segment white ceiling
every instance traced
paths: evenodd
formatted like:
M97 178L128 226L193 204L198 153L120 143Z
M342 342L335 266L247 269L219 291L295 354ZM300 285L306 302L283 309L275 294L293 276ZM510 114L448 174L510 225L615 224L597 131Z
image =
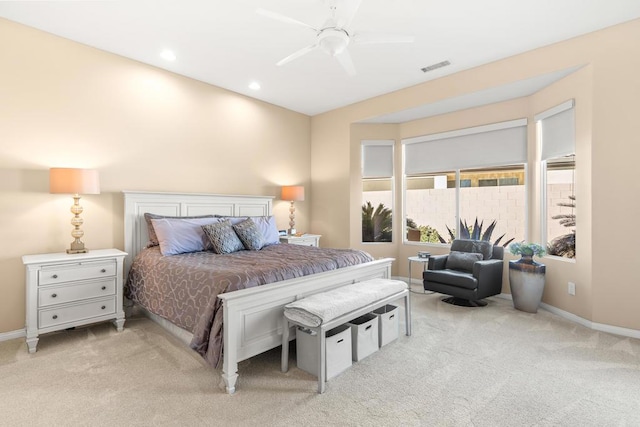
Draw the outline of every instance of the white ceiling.
M282 14L320 28L328 15L326 0L109 0L105 1L0 1L0 16L18 22L92 46L309 115L313 115L576 36L640 17L640 0L547 0L525 1L501 0L363 0L351 26L351 31L414 34L417 41L410 44L349 45L349 49L358 74L350 78L335 60L322 51L315 51L278 68L275 63L314 41L314 33L304 28L280 22L255 13L258 7ZM451 100L439 107L445 110L471 104L482 105L488 99L498 99L506 88L496 88L497 92L477 93L468 100ZM370 121L402 121L442 111L433 105ZM450 60L451 66L425 74L419 69L444 60ZM548 81L549 75L524 84L517 89L525 92ZM158 55L164 49L172 49L178 58L169 63ZM248 84L256 80L263 87L258 91L249 89Z

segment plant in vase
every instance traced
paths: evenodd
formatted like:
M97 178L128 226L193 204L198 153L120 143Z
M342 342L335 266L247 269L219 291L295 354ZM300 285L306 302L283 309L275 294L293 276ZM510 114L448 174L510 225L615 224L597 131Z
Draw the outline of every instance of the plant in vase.
M520 255L524 258L532 259L533 255L540 257L544 256L546 252L544 247L538 244L532 243L525 243L515 242L517 243L512 243L509 247L510 252L515 255Z
M531 243L521 243L517 242L509 246L510 252L515 255L521 255L520 260L513 260L509 261L509 281L514 307L519 310L532 313L536 313L542 298L545 284L545 275L546 269L545 265L537 262L532 258L535 256L542 257L545 253L545 248L539 244Z

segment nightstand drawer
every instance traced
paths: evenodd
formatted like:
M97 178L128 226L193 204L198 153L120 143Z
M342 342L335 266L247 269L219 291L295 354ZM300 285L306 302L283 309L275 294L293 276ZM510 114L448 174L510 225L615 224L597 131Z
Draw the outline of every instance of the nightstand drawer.
M115 296L100 300L94 300L81 304L42 310L39 310L39 315L38 324L39 328L45 328L57 325L115 313L116 309L116 301Z
M301 239L289 242L292 244L300 245L305 246L316 246L316 239L302 239L301 237Z
M47 285L72 281L99 278L104 277L115 276L116 272L116 261L91 262L43 267L39 272L39 276L38 285Z
M39 307L44 307L48 306L99 297L116 294L116 277L106 279L95 281L83 282L71 285L61 286L41 287L39 290Z

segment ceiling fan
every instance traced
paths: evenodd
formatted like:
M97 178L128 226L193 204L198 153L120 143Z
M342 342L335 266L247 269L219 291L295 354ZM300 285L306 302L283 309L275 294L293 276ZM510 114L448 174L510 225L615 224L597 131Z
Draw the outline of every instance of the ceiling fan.
M315 42L291 54L279 61L276 65L281 66L298 58L316 49L320 49L336 59L348 74L352 76L356 74L356 70L347 47L352 44L397 43L410 43L414 41L414 37L409 35L365 33L353 33L349 27L361 4L361 0L325 0L329 7L329 15L322 26L318 28L284 15L260 8L255 11L259 14L283 22L299 26L313 31L316 35Z

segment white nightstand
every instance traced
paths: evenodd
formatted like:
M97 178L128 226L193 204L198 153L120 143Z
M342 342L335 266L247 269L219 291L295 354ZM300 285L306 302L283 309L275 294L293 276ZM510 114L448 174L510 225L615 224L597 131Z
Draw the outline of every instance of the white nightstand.
M293 244L307 246L312 246L319 247L319 242L321 235L310 234L306 234L299 237L295 236L280 236L280 242L283 243Z
M40 334L46 333L101 321L112 320L118 331L122 331L125 320L123 308L123 261L126 253L116 249L93 250L83 254L54 253L50 254L26 255L22 257L23 263L26 267L26 337L29 353L35 353Z

